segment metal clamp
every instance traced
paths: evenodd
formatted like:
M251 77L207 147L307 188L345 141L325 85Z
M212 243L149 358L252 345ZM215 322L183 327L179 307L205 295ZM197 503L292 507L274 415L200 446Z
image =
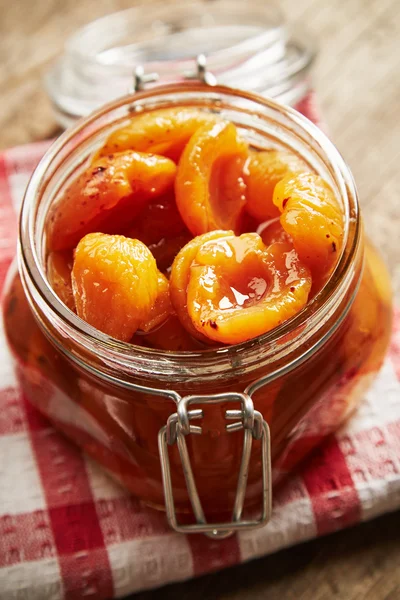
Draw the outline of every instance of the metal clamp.
M143 90L147 83L154 83L159 80L159 76L156 72L145 74L143 65L140 65L135 68L134 75L133 92L137 92Z
M272 506L270 445L270 436L268 424L264 420L260 412L255 411L251 397L244 393L229 393L225 394L190 396L184 397L177 403L177 412L169 417L166 425L159 430L158 440L168 524L176 531L183 533L202 533L212 538L226 538L237 530L252 529L264 526L270 519ZM190 405L240 402L241 410L227 410L225 414L226 419L236 421L226 425L227 433L244 429L244 440L235 498L231 521L219 523L207 523L195 481L185 438L190 434L200 435L202 431L201 427L191 422L203 418L203 411L199 409L189 410ZM260 518L256 520L241 519L246 490L253 438L261 440L262 450L262 505ZM168 451L168 447L177 443L188 493L196 521L196 523L185 525L178 523L175 508Z
M214 74L207 70L207 57L203 54L199 54L196 58L196 70L193 72L187 72L184 74L184 78L190 80L192 79L201 81L201 82L213 87L217 85L217 80Z
M196 58L196 69L193 71L184 72L183 76L185 80L198 80L210 86L217 86L217 79L211 72L207 70L207 60L205 54L199 54ZM159 74L155 72L146 74L142 65L140 65L135 68L134 75L134 80L132 90L133 93L143 90L148 83L154 83L159 80Z

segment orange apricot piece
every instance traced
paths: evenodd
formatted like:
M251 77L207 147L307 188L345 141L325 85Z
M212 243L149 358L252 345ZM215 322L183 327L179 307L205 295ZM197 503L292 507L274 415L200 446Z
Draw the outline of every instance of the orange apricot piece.
M248 151L243 151L231 158L223 159L219 159L214 165L210 181L210 192L213 191L213 209L218 216L218 210L222 209L221 224L226 217L225 212L233 211L233 217L236 211L237 213L236 221L232 223L236 226L232 228L236 233L243 224L244 218L244 209L246 201L246 196L247 188L243 176L244 167L248 157Z
M191 268L193 262L201 246L209 241L224 238L228 235L233 235L232 231L215 230L194 238L179 251L172 265L170 276L170 296L172 304L182 324L191 335L206 342L206 339L194 326L188 314L187 303L187 288L190 280Z
M199 235L216 229L230 229L238 231L243 213L245 202L244 184L241 172L238 172L236 160L244 159L247 155L247 144L240 137L235 126L231 123L224 121L217 122L205 125L197 130L190 139L183 152L178 166L175 184L175 195L178 208L184 222L193 235ZM227 169L236 173L236 178L230 179L224 184Z
M273 218L279 216L279 211L273 202L273 194L276 184L284 177L288 174L306 170L306 164L296 155L288 151L271 149L266 151L250 151L249 156L244 169L244 180L247 188L246 201L246 209L250 215L254 217L259 223Z
M202 244L191 263L189 281L187 287L187 312L192 324L197 331L216 342L227 344L236 344L254 338L267 332L295 315L306 305L311 286L311 276L308 269L300 261L292 245L287 243L276 243L266 248L258 234L249 233L238 236L228 235Z
M187 108L174 108L172 109L163 109L133 117L127 125L112 132L105 144L94 157L106 156L111 153L120 152L128 149L162 155L177 161L190 138L198 128L207 123L217 121L217 116Z
M75 312L75 303L72 289L71 274L73 263L73 259L72 252L68 251L62 252L50 252L47 261L47 278L52 288L59 298L70 310Z
M159 274L154 257L142 242L121 236L98 233L92 233L85 236L79 243L76 249L72 275L72 286L78 316L97 329L119 340L129 341L140 325L150 316L151 310L156 300L159 288Z
M120 228L127 225L140 212L146 201L163 194L173 186L177 166L170 160L164 157L128 151L101 158L83 171L67 188L60 199L50 210L47 229L48 245L51 250L62 250L74 248L81 238L88 233L99 231L117 233Z
M285 176L276 186L273 199L281 214L280 220L284 229L291 237L295 248L300 258L310 269L314 279L319 281L326 280L336 263L342 247L344 231L344 224L342 211L330 186L318 175L308 172Z
M148 332L159 326L162 323L171 315L173 311L170 299L169 286L169 281L162 273L158 272L157 293L155 300L151 308L149 313L143 321L139 323L138 329L144 332Z

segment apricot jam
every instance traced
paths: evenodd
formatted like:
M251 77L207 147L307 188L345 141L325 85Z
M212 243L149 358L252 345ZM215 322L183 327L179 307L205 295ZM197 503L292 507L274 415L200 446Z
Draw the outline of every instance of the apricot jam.
M233 392L249 394L270 429L273 476L276 483L353 412L383 361L391 326L391 296L386 271L371 244L364 242L354 183L346 166L329 141L314 126L291 111L268 100L226 88L195 85L189 89L173 85L114 103L62 136L41 163L28 186L21 218L20 273L11 278L3 304L6 333L21 384L30 402L134 494L153 506L163 507L164 499L157 436L181 398L190 395L212 395ZM187 435L187 445L198 490L206 514L224 514L233 507L243 443L243 431L226 432L226 403L203 405L202 435ZM173 444L169 451L175 502L178 511L191 510L178 448ZM262 485L260 442L253 441L245 506L259 503Z

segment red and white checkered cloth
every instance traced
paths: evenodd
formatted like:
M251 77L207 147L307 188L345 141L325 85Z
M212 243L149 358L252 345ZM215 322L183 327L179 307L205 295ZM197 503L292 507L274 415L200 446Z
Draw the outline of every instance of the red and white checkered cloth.
M270 553L282 548L374 517L400 507L400 312L395 319L395 327L389 354L380 374L367 395L358 413L311 457L305 467L275 495L273 518L264 529L243 533L223 541L213 541L201 536L183 536L170 531L163 514L143 507L103 473L101 469L56 431L23 397L15 381L2 330L0 344L0 599L48 600L90 598L101 600L191 577ZM12 149L0 156L0 287L15 250L16 215L25 186L31 172L47 146L43 143Z

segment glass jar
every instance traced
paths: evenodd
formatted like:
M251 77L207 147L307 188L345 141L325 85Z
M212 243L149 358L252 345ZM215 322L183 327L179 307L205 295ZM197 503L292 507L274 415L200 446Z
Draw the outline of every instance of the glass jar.
M147 72L157 71L160 84L181 81L193 72L196 57L201 53L207 56L208 68L220 84L256 92L295 107L303 101L310 89L310 70L315 54L309 35L292 35L287 29L282 13L276 4L270 0L190 0L182 3L152 3L150 12L146 3L140 3L133 8L111 14L96 20L81 28L67 40L63 56L52 66L45 79L46 88L53 104L57 121L65 127L108 102L126 94L131 90L135 68L145 64Z
M162 509L165 495L171 525L180 531L175 512L184 515L194 509L199 530L204 530L204 519L227 521L226 515L235 503L237 526L249 526L249 520L240 520L242 502L246 511L261 502L268 514L269 464L271 460L274 485L328 435L337 429L356 407L366 387L381 366L390 335L391 319L390 287L385 267L370 244L364 240L356 190L350 171L333 145L316 126L292 109L250 93L192 82L184 85L172 85L139 92L108 105L63 134L43 157L28 186L22 208L18 262L20 273L10 276L3 304L6 334L23 390L33 405L142 501ZM50 206L113 129L124 124L133 112L185 106L210 111L232 121L255 148L283 147L301 156L311 168L329 182L345 214L345 234L343 250L335 270L327 284L298 315L263 336L235 346L187 352L155 350L120 342L92 328L63 305L48 283L45 270L46 243L44 226ZM227 430L227 416L235 420ZM227 526L214 528L226 533Z

